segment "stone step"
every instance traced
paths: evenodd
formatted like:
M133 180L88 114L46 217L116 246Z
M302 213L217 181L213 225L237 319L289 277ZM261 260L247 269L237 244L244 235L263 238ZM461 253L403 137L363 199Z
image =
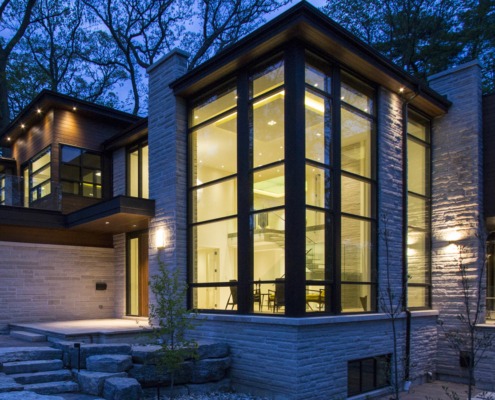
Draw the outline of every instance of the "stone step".
M14 338L30 342L43 342L47 341L47 339L46 335L35 333L24 331L10 331L10 336Z
M35 360L33 361L24 361L10 362L4 363L2 371L6 374L18 374L38 372L47 371L53 371L63 369L63 364L62 360Z
M72 381L61 381L57 382L50 382L24 385L24 390L34 392L38 394L42 394L46 395L62 393L79 392L79 385Z
M5 347L0 349L0 364L11 362L19 361L42 360L62 359L62 350L45 347Z
M55 395L43 395L28 391L23 391L19 392L14 392L2 393L0 399L3 400L64 400L64 397ZM100 400L96 398L90 400Z
M4 393L14 391L18 391L23 390L23 386L18 383L12 378L2 373L0 373L0 393ZM1 396L0 396L1 399L3 397Z
M70 371L65 369L61 369L54 371L47 371L30 373L14 374L10 375L17 383L26 385L31 384L51 382L72 380L72 375Z

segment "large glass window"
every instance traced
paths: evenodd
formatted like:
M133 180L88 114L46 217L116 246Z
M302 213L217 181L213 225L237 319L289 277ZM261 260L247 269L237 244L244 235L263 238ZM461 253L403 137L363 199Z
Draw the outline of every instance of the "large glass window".
M65 145L61 145L61 152L60 175L62 192L87 197L98 198L102 198L102 158L100 154L80 148Z
M47 148L29 161L23 169L24 187L24 206L28 207L33 203L51 194L51 149Z
M0 174L0 205L5 205L6 198L5 187L6 183L6 179L4 174Z
M429 121L409 110L407 126L407 186L408 190L407 205L407 256L408 278L408 306L412 308L424 308L430 306L431 274L430 241L430 203L431 199L430 190L430 142Z
M361 81L347 74L343 74L341 86L341 177L341 253L340 257L341 275L341 304L343 312L371 311L375 309L374 289L376 285L375 262L373 254L375 239L375 231L374 188L375 184L374 167L374 113L373 90Z
M128 151L128 155L127 172L128 170L127 183L128 187L127 191L129 196L143 198L149 198L149 178L148 155L148 142L144 142L133 146Z
M238 305L237 294L237 249L238 245L237 212L237 94L234 86L228 86L198 101L193 108L190 123L193 128L189 136L189 143L191 163L190 180L192 257L192 265L190 276L194 307L199 309L236 310Z
M192 102L189 123L189 232L191 247L189 278L192 306L199 309L290 315L373 311L375 307L376 278L374 256L376 223L375 216L375 121L373 88L345 72L337 85L334 77L338 67L302 50L299 58L279 57L243 72L236 81ZM296 93L296 98L288 98L286 93ZM335 126L335 120L342 120L341 126Z
M380 356L350 361L348 363L348 397L372 391L390 385L390 365L391 355L382 355Z

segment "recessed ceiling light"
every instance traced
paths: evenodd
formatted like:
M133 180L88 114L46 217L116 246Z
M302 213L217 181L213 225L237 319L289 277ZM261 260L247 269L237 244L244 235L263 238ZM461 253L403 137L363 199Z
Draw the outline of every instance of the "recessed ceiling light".
M106 220L105 225L109 225L110 223L111 222L107 221Z
M39 114L41 113L41 109L38 108L37 111L38 115Z
M24 129L25 128L25 124L21 124L21 128Z
M74 105L72 109L74 110L72 111L77 111L77 107L75 106Z
M7 137L7 141L11 142L9 141L11 141L11 137Z
M277 124L277 122L273 120L269 120L271 121L267 121L269 122L267 123L269 126L273 126Z
M344 100L346 98L343 96L342 95L341 100Z
M400 89L399 87L399 92L402 93L403 93L405 89L403 88L405 87L401 87Z

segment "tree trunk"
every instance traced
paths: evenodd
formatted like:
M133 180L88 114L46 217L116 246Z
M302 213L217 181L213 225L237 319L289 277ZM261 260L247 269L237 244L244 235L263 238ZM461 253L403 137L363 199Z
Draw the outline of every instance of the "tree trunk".
M0 131L3 131L8 125L10 121L10 112L8 102L8 87L6 71L7 67L7 60L5 56L2 51L0 54Z

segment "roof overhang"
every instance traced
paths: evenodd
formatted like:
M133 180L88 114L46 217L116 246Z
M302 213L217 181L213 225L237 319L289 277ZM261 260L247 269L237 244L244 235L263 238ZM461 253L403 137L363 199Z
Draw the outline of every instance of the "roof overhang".
M306 2L300 2L289 10L204 63L177 80L171 86L177 95L187 97L230 75L234 75L237 70L256 59L272 54L286 43L297 39L302 41L311 48L322 51L344 65L368 79L398 94L432 117L446 113L451 103L445 98L434 91L423 82L413 77L398 67L371 47Z
M50 91L45 89L39 93L0 134L0 147L8 147L31 126L39 121L42 115L46 114L47 110L58 109L76 112L81 115L89 116L94 119L103 119L107 121L114 121L121 124L134 124L142 118L140 117L108 107L82 100L73 97Z
M112 151L122 147L127 146L145 139L148 134L148 118L143 118L124 131L118 134L107 140L103 144L105 151Z
M11 158L0 157L0 173L2 173L6 171L7 170L15 171L17 166L16 161L15 159Z
M124 196L118 196L109 200L101 202L77 211L71 213L66 216L66 227L71 230L86 231L114 234L147 229L150 219L155 215L155 201L153 200Z

